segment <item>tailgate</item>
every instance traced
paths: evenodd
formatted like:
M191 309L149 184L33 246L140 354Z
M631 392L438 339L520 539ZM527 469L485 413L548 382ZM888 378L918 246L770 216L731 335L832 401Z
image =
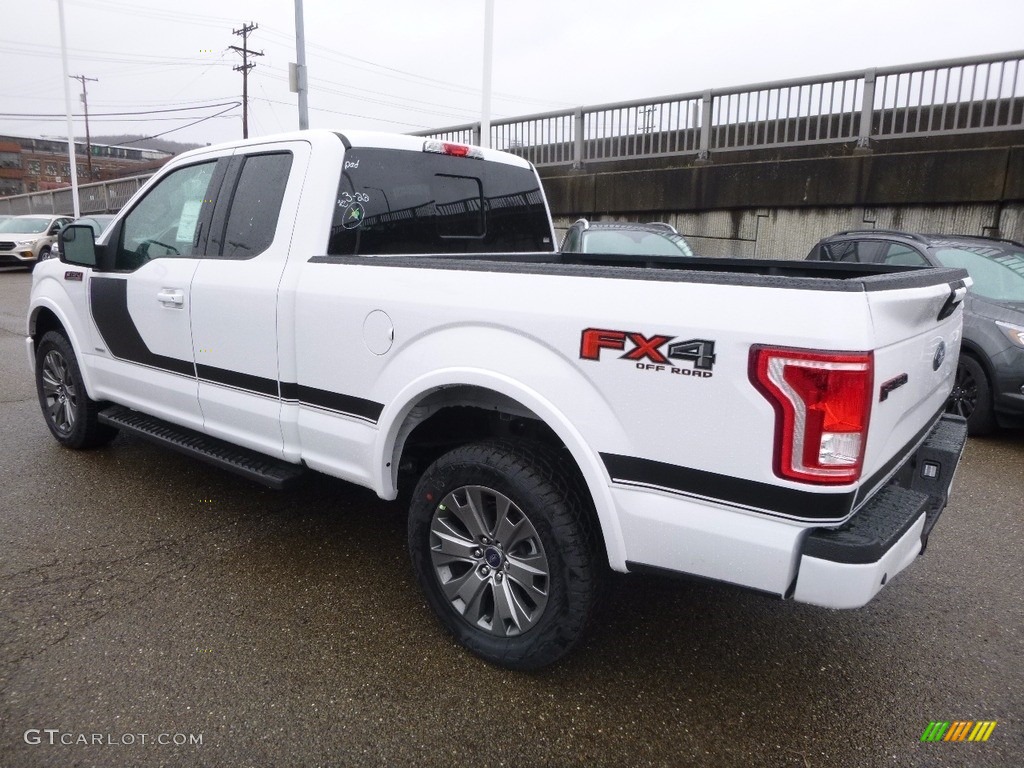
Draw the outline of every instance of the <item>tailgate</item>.
M862 476L864 480L857 498L857 505L861 504L898 469L903 460L922 441L944 407L955 376L961 341L962 303L968 279L962 271L940 270L947 279L932 285L866 292L875 341L875 372L873 401Z

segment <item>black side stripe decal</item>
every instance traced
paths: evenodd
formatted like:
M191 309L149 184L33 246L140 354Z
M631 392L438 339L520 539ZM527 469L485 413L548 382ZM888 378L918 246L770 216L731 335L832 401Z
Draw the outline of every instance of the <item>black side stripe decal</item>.
M197 364L196 368L200 379L255 393L278 397L278 384L277 380L201 364Z
M659 489L790 519L817 522L831 522L844 520L852 510L854 492L824 493L796 490L641 458L601 453L602 459L613 482Z
M90 302L92 315L102 338L111 354L120 359L193 377L197 376L193 362L156 354L150 350L141 336L128 310L127 297L127 281L122 279L93 277L90 282Z
M153 353L142 338L128 310L126 280L93 276L90 282L90 308L100 334L110 353L118 359L156 368L249 392L293 401L376 423L383 409L383 404L353 396L206 365L196 365L192 362Z
M383 404L353 396L323 390L299 384L296 386L299 402L354 416L376 423L383 409ZM282 393L286 385L282 383Z

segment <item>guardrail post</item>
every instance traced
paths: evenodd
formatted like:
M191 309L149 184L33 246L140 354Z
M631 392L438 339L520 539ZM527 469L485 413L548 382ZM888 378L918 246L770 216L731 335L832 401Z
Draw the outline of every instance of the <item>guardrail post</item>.
M709 90L704 92L702 100L702 114L698 157L698 161L709 161L710 141L712 128L713 98L713 91Z
M471 144L478 146L480 146L481 142L481 124L478 122L473 125L472 130L472 139Z
M859 129L856 147L861 150L871 150L870 141L871 134L875 91L876 69L866 70L864 77L864 87Z
M579 107L574 110L573 117L574 130L573 157L572 167L579 170L583 165L584 143L584 135L585 127L582 107Z

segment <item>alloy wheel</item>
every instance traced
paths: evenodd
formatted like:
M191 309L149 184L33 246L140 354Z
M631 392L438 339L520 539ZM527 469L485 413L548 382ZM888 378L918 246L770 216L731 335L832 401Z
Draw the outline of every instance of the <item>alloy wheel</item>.
M549 596L550 568L539 534L529 519L511 499L498 491L484 486L462 486L448 493L436 507L430 524L430 552L434 572L442 591L452 608L474 627L500 638L520 635L535 626L543 615Z
M44 411L56 430L63 435L70 434L76 423L78 402L77 391L66 358L57 350L50 350L45 354L41 372L43 395L45 399Z

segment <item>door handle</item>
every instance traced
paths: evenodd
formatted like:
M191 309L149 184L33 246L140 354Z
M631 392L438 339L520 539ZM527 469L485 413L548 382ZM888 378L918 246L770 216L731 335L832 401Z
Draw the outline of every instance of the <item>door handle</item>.
M164 288L157 293L157 298L160 303L166 306L172 306L181 307L184 303L184 292L179 289Z

